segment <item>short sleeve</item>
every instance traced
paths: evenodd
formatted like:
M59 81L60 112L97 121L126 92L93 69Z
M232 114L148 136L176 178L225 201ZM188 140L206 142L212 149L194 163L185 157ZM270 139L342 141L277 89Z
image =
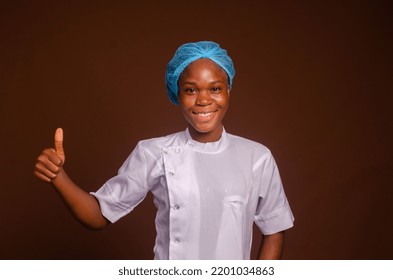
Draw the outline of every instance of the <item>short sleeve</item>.
M146 196L149 189L146 182L146 161L143 150L139 143L118 171L118 175L109 180L96 192L91 194L96 197L100 205L103 216L113 223L133 210Z
M273 234L287 229L293 227L294 218L286 196L284 190L278 169L274 159L270 152L261 157L259 161L254 166L254 177L259 187L259 195L257 209L254 218L255 222L265 236L266 235Z

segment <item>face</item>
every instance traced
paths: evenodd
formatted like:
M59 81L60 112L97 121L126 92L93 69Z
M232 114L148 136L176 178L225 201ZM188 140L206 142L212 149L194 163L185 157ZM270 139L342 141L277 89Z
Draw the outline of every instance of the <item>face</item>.
M228 107L230 91L228 81L228 75L223 69L211 60L206 58L202 58L195 61L188 65L179 78L178 84L179 90L179 101L182 112L188 123L189 131L193 139L199 142L213 142L220 139L222 131L222 122Z

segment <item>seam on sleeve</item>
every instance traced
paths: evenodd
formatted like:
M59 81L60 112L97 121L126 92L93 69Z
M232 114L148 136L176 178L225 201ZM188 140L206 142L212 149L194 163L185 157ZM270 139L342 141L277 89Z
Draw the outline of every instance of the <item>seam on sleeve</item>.
M270 213L263 216L255 216L255 221L265 221L274 218L278 216L282 213L286 211L289 207L289 204L287 200L286 199L284 206L271 212Z
M144 150L141 149L141 144L138 144L138 148L139 152L143 158L144 162L144 176L143 180L144 186L148 191L150 188L147 182L147 166L146 162L147 164L146 156Z
M127 213L131 212L130 211L126 204L120 202L118 198L119 197L114 196L114 193L112 187L109 185L107 185L107 187L109 191L107 191L108 194L114 204L115 205L123 211Z

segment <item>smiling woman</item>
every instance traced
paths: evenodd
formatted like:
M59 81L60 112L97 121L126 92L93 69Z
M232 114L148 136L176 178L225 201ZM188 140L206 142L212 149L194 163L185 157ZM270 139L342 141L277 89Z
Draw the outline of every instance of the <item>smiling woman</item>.
M182 112L189 125L189 131L194 140L201 142L212 142L216 141L221 137L222 129L222 122L228 107L230 92L227 73L219 66L211 60L206 58L202 58L193 62L184 70L179 79L179 100Z
M227 81L231 89L233 79L235 74L235 70L233 64L232 59L228 56L226 51L220 47L217 43L208 41L203 41L201 42L184 44L176 51L174 56L168 64L166 71L166 83L168 96L173 104L179 104L178 93L179 93L178 84L180 76L193 61L204 58L208 58L215 63L215 66L218 71L224 70L227 75Z
M178 104L189 126L186 130L166 136L140 141L134 150L120 169L118 175L110 179L96 193L88 193L74 183L63 169L65 154L63 147L63 131L58 129L55 136L55 149L45 149L38 158L35 171L36 176L46 182L52 183L77 219L90 228L99 229L115 222L132 211L146 196L148 192L152 193L157 207L155 259L249 259L253 226L254 222L262 232L263 238L259 255L260 259L279 259L283 249L284 231L293 226L294 219L282 185L277 166L270 151L264 145L225 132L222 121L228 108L232 80L235 72L232 61L224 50L213 42L198 42L182 45L167 66L166 80L169 97L173 104Z

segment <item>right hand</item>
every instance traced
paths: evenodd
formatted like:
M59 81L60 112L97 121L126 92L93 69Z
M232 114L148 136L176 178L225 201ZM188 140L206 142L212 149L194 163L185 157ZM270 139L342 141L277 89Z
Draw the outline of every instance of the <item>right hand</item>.
M43 150L37 159L35 166L34 172L35 176L41 180L49 183L53 181L58 175L58 174L62 172L65 160L65 156L63 146L63 130L60 128L58 128L55 133L54 142L54 148L50 148Z

